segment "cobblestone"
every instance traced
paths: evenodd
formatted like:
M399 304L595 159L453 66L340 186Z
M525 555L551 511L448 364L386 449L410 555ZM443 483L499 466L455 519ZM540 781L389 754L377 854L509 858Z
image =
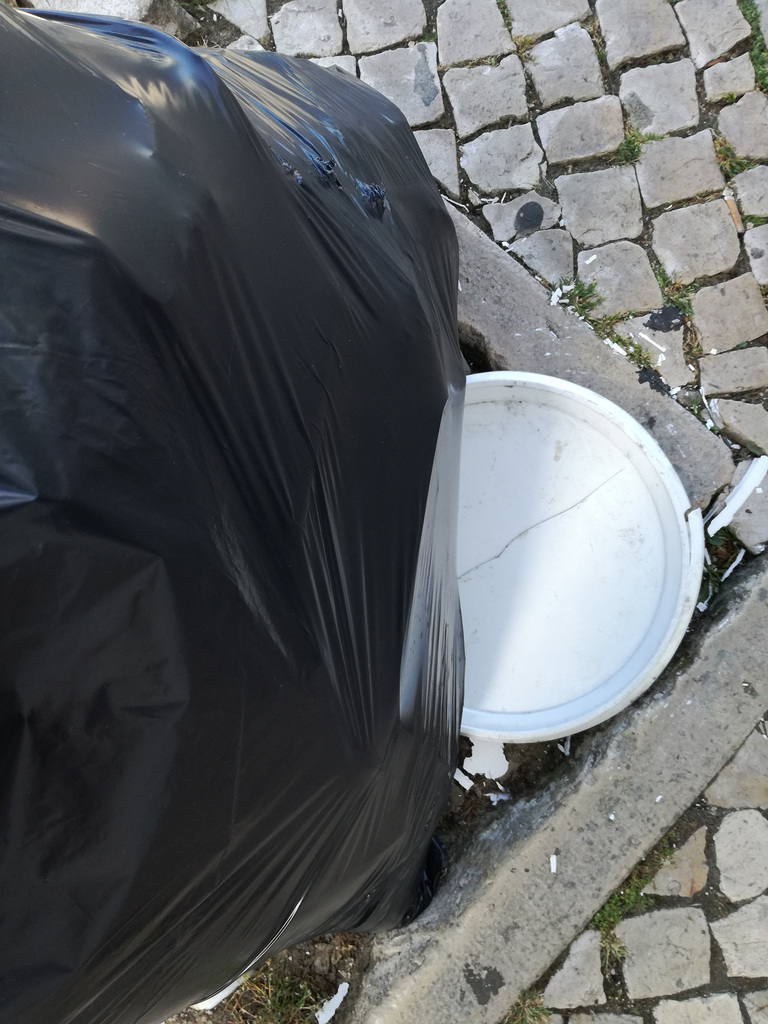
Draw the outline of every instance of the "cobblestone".
M513 54L504 58L497 67L486 65L463 68L451 68L443 75L443 83L454 114L458 137L463 138L504 118L519 120L527 118L528 111L525 78L521 61Z
M605 96L594 100L579 103L543 113L536 119L539 136L550 163L564 163L611 153L620 145L624 138L624 129L620 102L615 96Z
M709 870L705 854L705 849L707 830L705 826L695 831L682 847L678 849L669 861L660 868L650 885L646 886L644 893L671 897L692 898L706 886Z
M327 68L338 67L355 78L357 75L357 59L352 55L345 55L341 54L327 57L310 58L311 62L319 66Z
M437 70L437 48L433 42L420 42L411 47L388 50L374 55L359 57L360 79L376 89L393 102L403 112L412 128L438 121L445 110Z
M768 160L768 100L762 92L753 91L747 93L737 102L724 108L720 113L718 119L718 129L733 148L737 156Z
M691 907L656 911L620 922L614 931L627 950L627 957L622 967L629 998L633 1000L676 994L707 984L710 979L710 940L706 918L700 909Z
M701 346L707 353L713 348L720 352L729 350L742 343L756 340L768 332L768 315L757 283L751 274L745 274L733 279L700 289L692 298L693 321L699 334Z
M526 234L536 230L552 228L558 223L561 212L559 205L535 192L528 192L508 202L483 205L483 215L491 227L494 238L498 241L505 241L513 238L519 234Z
M578 257L578 277L587 283L595 282L597 293L603 298L594 315L601 317L634 311L643 312L658 308L662 303L662 295L645 250L640 246L630 241L617 241L593 250L583 250Z
M768 990L758 992L746 993L742 998L750 1020L751 1024L768 1024Z
M462 62L511 53L515 48L495 0L445 0L436 13L441 65L446 66Z
M706 390L706 394L733 394L744 393L768 386L768 350L761 347L739 349L721 354L709 355L699 358L702 391Z
M591 12L588 0L547 0L546 4L539 0L506 0L511 19L513 35L520 37L529 37L536 39L549 34L570 23L580 21L590 16Z
M740 544L753 555L762 554L768 544L768 489L761 486L754 491L745 504L735 515L729 528ZM755 790L756 801L742 806L768 806L768 758L763 783L766 790L766 795L761 802L759 796L759 790ZM750 463L744 462L739 465L747 468ZM768 741L764 744L768 749ZM736 482L736 473L733 480Z
M573 239L567 231L559 229L551 229L538 231L513 243L511 249L535 274L539 275L551 284L556 285L561 280L574 278L574 252Z
M641 158L636 165L638 184L646 207L653 208L683 200L705 192L723 189L725 181L716 159L712 133L708 129L684 138L673 137L643 145Z
M743 1024L737 996L730 994L717 994L712 996L687 999L682 1001L662 1000L654 1010L654 1019L657 1024Z
M733 902L739 902L759 896L768 886L768 822L756 809L737 810L727 815L715 836L716 863L720 873L719 888L726 897ZM768 961L763 966L768 973Z
M571 1015L569 1019L569 1024L640 1024L638 1017L632 1014L599 1013L595 1014L580 1014Z
M671 330L654 329L651 325L658 321L653 314L628 319L616 325L616 333L631 339L645 351L655 368L670 387L678 387L688 383L694 379L695 373L687 363L683 351L684 329L681 319L679 327Z
M644 134L664 135L696 126L699 122L700 116L696 90L696 77L693 63L685 58L674 62L632 69L622 74L619 92L620 99L628 118L635 129Z
M413 132L433 176L445 189L450 196L458 198L460 189L458 169L456 143L454 133L448 129L432 129Z
M726 203L722 199L709 202L663 213L653 221L652 246L669 277L684 284L690 283L699 277L714 276L732 270L740 253L739 239Z
M768 966L768 896L760 896L728 916L711 924L711 929L715 939L722 950L729 976L759 978L765 977Z
M568 99L573 101L588 100L602 96L604 92L602 77L595 49L588 32L577 24L571 24L556 30L554 38L543 41L531 49L529 69L535 87L544 109Z
M564 224L574 237L584 246L595 246L618 239L639 237L643 230L641 201L634 170L630 167L616 167L596 171L562 176L556 179L555 184L562 208Z
M587 1005L598 1005L606 1002L600 965L600 932L588 929L573 944L563 965L553 976L544 991L543 998L546 1006L558 1009L565 1009Z
M675 6L675 11L682 25L688 40L692 58L697 68L702 68L713 60L725 55L739 43L750 37L750 26L741 13L735 0L680 0Z
M763 225L747 230L744 235L744 246L748 256L752 273L759 285L768 285L768 225Z
M211 10L227 19L245 34L250 36L262 44L266 44L270 36L267 14L266 0L218 0L208 4Z
M626 62L681 48L685 45L685 39L672 7L666 0L597 0L596 10L601 29L605 40L607 60L610 68L615 69Z
M755 75L752 63L748 54L744 54L729 61L719 63L705 69L703 73L703 81L708 102L716 102L728 96L735 95L741 95L755 88Z
M350 50L355 54L369 53L402 43L423 33L426 27L426 16L421 0L387 0L386 4L378 0L343 0L343 10L347 25L347 37Z
M720 399L717 404L718 413L722 428L731 439L740 444L754 447L764 454L768 452L768 413L761 404L752 404L731 400Z
M330 56L341 53L343 40L342 31L338 18L336 0L290 0L272 17L272 27L277 51L291 55Z
M745 217L752 216L768 216L768 166L760 165L736 175L733 179L733 185L742 213Z
M460 163L474 183L484 190L531 189L539 183L543 153L534 138L530 123L486 133L461 147Z

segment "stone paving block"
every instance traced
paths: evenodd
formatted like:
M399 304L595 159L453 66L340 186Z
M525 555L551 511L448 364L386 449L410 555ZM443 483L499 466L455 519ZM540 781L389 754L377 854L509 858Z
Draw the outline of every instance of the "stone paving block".
M380 92L394 103L403 112L412 128L431 123L440 118L445 110L437 69L437 48L434 42L420 42L411 47L388 50L371 56L360 57L358 63L361 80Z
M437 11L437 31L441 67L462 62L511 53L515 48L495 0L445 0Z
M513 54L506 57L495 67L485 65L463 68L450 68L443 76L443 84L453 110L457 132L460 138L470 135L482 128L504 119L523 120L528 118L525 77L521 60Z
M739 10L736 0L679 0L674 8L688 39L691 56L697 68L702 68L713 60L726 54L739 43L749 38L751 31L750 26Z
M709 102L715 102L727 96L734 95L741 95L755 88L755 78L754 69L749 54L744 54L729 61L722 62L705 69L703 73L703 79L706 97Z
M533 47L530 54L529 70L535 87L544 109L567 99L575 101L592 99L604 95L602 75L594 46L589 33L578 24L570 24L555 31L554 38L546 40Z
M484 204L483 215L491 227L494 239L498 241L510 240L519 234L529 234L533 231L552 228L558 223L561 213L560 206L547 198L531 191L505 203Z
M768 822L757 809L746 809L732 812L726 816L714 838L717 864L720 874L719 889L731 902L739 902L759 896L768 886ZM768 975L768 962L766 962L766 972Z
M268 42L270 34L267 13L266 0L216 0L207 5L211 10L227 19L244 33L264 44Z
M726 351L744 342L755 340L768 332L768 314L757 282L751 274L745 274L728 281L700 289L692 298L693 321L699 335L701 345L705 353L715 349L719 352Z
M730 764L725 766L705 794L708 801L716 807L760 807L768 811L768 739L760 732L756 730L744 744ZM768 496L768 488L763 485L763 497Z
M645 250L637 244L627 241L617 241L593 250L583 250L578 257L578 277L587 283L596 283L597 293L604 299L597 308L596 315L601 317L633 311L646 311L658 308L663 303L662 295Z
M762 554L768 544L768 487L762 485L753 491L747 501L735 515L729 528L743 546L753 555ZM755 791L756 797L752 803L731 804L726 806L756 806L768 807L768 741L760 733L760 739L764 742L766 760L764 776L762 780L763 792L759 788L760 781L759 777L753 781L757 787ZM739 467L747 467L750 463L742 462ZM738 481L734 473L734 484Z
M646 351L656 369L670 387L677 387L688 383L695 379L695 371L687 364L683 351L684 329L684 320L675 307L664 307L663 309L630 319L616 325L616 333L632 339Z
M355 77L357 76L357 59L352 55L336 55L326 57L310 58L311 62L319 66L327 68L337 67Z
M680 1001L663 1000L654 1009L654 1021L658 1024L742 1024L742 1018L737 995L729 993L720 993L712 996L688 999Z
M706 860L705 849L707 831L706 827L701 827L676 851L669 861L659 869L650 885L646 886L644 893L662 896L690 898L703 889L707 883L709 868Z
M761 978L768 976L768 896L761 896L724 918L711 924L711 930L724 956L729 976Z
M264 48L258 40L248 34L244 34L235 40L226 47L227 50L231 50L245 52L264 52ZM327 58L319 58L318 60L323 60Z
M633 1014L621 1014L605 1013L585 1014L577 1014L569 1016L569 1024L642 1024L642 1018Z
M530 123L485 133L461 147L460 163L473 183L483 190L530 189L539 183L543 152L535 140Z
M414 136L423 154L433 176L451 196L458 199L460 188L457 159L456 143L454 133L449 129L432 129L413 132Z
M746 993L741 997L747 1011L751 1024L768 1024L768 990L758 992Z
M550 163L563 163L607 154L615 151L624 139L624 129L620 101L614 96L604 96L594 100L578 103L541 114L536 120L539 136Z
M768 225L747 229L744 235L744 246L748 256L753 276L760 285L768 285Z
M661 910L624 920L616 926L615 932L627 949L627 957L622 967L629 998L633 1000L676 994L710 982L710 941L706 918L700 909L691 907Z
M393 46L423 34L426 28L426 16L421 0L343 0L343 10L347 25L347 38L350 50L355 54L372 52Z
M643 231L642 208L634 168L625 166L561 176L555 182L563 212L564 224L582 246L593 246L618 239L638 237Z
M754 216L768 216L768 166L760 165L734 176L732 184L742 213L745 217Z
M149 11L151 0L45 0L45 7L39 2L38 7L46 10L114 17L134 21L143 21Z
M670 203L675 203L708 191L721 190L726 184L716 159L712 131L707 129L685 138L674 137L644 144L641 157L636 166L638 184L646 207L653 208Z
M564 964L553 976L544 990L543 997L545 1006L560 1009L566 1009L579 1006L603 1004L606 1000L603 985L600 957L600 932L593 930L587 930L575 940L571 947Z
M337 12L337 0L290 0L271 19L276 51L290 55L305 56L330 56L341 53L343 40L342 31Z
M505 0L512 22L512 31L515 36L538 38L547 35L568 24L582 20L592 15L588 0L548 0L544 3L539 0Z
M693 64L688 58L673 62L632 69L622 74L619 95L624 110L633 127L641 133L663 135L695 126L699 123L700 115L696 87L696 76Z
M733 147L737 156L758 159L768 159L768 99L762 92L752 91L747 93L737 102L722 109L718 117L718 129Z
M532 271L554 286L561 280L574 278L574 253L573 240L569 232L559 229L538 231L513 243L511 249Z
M732 400L718 399L717 404L718 418L724 432L733 440L742 445L751 445L762 453L768 453L768 413L761 404L754 404Z
M607 60L610 68L614 69L626 62L681 48L685 45L685 39L672 7L666 0L597 0L596 11L605 42Z
M652 247L669 277L686 285L701 277L712 276L730 271L734 266L740 254L739 238L725 200L719 199L709 202L663 213L653 221Z
M702 356L699 361L702 391L706 390L707 395L728 393L733 394L743 393L768 386L768 350L762 347L755 347L746 349L739 349L720 354Z

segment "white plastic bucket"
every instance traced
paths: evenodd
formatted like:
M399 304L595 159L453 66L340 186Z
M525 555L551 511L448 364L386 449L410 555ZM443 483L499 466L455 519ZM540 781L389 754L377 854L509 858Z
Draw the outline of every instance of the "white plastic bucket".
M696 603L702 573L704 542L700 510L691 507L679 477L655 441L629 414L597 394L559 379L528 373L498 372L468 376L462 445L458 545L458 570L466 649L466 688L462 732L471 737L527 743L566 736L606 720L645 691L666 666L683 637Z

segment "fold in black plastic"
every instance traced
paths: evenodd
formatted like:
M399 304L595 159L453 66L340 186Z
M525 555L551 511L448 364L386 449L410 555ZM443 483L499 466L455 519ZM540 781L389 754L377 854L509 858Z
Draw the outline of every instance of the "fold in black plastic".
M13 10L0 4L0 982L1 1024L149 1024L216 991L268 954L323 931L390 928L414 906L429 840L450 788L461 706L463 657L454 560L457 474L464 378L456 331L457 250L452 228L408 126L394 106L350 76L272 54L195 53L161 32L116 20Z

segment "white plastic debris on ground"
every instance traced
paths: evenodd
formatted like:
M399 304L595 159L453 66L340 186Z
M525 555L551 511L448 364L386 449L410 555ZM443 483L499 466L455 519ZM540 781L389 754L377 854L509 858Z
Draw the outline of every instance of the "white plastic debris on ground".
M324 1003L320 1010L316 1012L316 1017L319 1024L325 1024L332 1019L345 997L349 990L349 984L346 982L342 982L336 994L329 1000Z
M768 473L768 456L763 455L753 461L743 477L726 498L724 509L710 521L707 527L707 533L711 537L721 529L729 525L736 514L744 505L752 494L763 481Z

